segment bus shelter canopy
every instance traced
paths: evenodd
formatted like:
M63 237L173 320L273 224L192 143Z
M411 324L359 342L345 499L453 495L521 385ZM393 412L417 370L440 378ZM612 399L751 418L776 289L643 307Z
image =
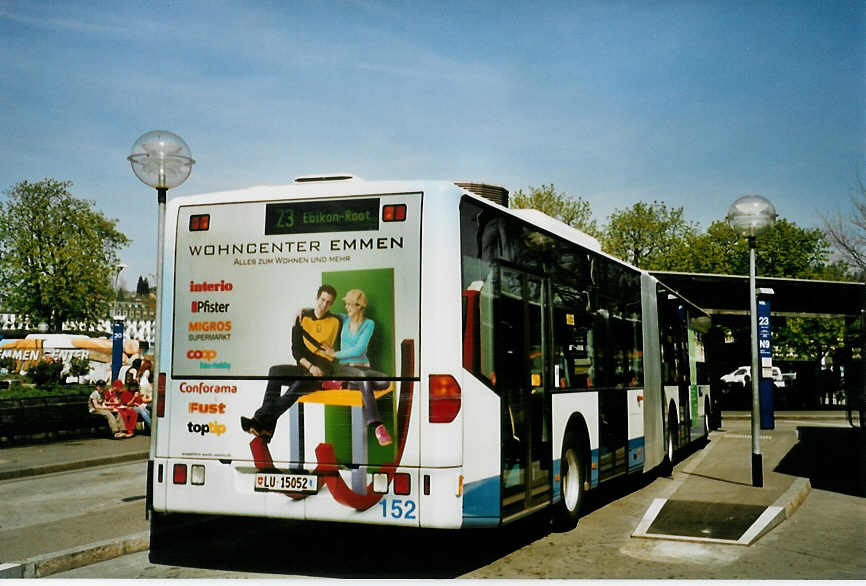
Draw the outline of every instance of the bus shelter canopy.
M763 295L770 301L773 315L793 317L836 317L859 318L866 307L866 286L862 283L779 278L757 276L756 287L759 297ZM712 316L735 315L748 315L749 276L652 271L652 275L665 285L674 290Z

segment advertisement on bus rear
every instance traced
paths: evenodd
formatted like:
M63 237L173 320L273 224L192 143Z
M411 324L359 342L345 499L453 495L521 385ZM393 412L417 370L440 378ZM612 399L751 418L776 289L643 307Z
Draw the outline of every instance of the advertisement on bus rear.
M234 470L242 478L235 489L250 496L277 492L291 498L278 500L279 516L301 516L291 503L327 502L326 512L335 502L367 516L382 496L368 488L367 475L382 471L390 480L403 458L413 406L414 379L419 378L421 193L408 193L324 199L185 205L178 208L175 255L172 360L166 423L157 433L169 435L173 457L247 462Z
M176 255L173 378L265 377L274 365L293 365L306 370L298 375L317 376L333 373L339 366L361 365L389 377L408 376L398 371L400 341L419 339L419 256L420 194L377 196L337 200L242 203L183 207L179 212Z

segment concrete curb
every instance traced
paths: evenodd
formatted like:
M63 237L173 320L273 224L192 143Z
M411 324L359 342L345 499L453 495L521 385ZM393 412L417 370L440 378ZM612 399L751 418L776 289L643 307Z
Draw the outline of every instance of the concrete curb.
M149 531L139 533L56 552L42 555L20 562L0 565L0 578L39 578L112 559L120 556L147 550L149 546Z
M4 480L81 469L85 468L147 459L149 455L149 451L142 451L81 460L64 462L53 464L6 470L0 471L0 480Z
M801 477L797 477L791 487L777 499L774 505L783 508L785 513L785 518L790 518L793 514L805 500L811 490L811 481L807 478Z
M835 412L831 411L826 413L818 412L814 415L801 415L787 414L776 412L774 418L777 421L847 421L847 416L845 412ZM722 421L727 420L751 420L751 414L744 412L723 412L722 417Z

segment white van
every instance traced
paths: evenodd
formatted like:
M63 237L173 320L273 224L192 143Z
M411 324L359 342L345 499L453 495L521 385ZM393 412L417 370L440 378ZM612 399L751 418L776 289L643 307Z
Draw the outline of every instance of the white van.
M732 384L738 384L744 387L749 386L751 379L751 366L741 366L732 372L722 376L720 380L725 383ZM772 366L772 379L776 387L780 388L786 385L779 367Z

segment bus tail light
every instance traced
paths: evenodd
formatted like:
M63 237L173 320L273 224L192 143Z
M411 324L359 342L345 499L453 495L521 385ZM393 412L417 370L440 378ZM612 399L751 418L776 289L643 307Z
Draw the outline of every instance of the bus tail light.
M204 485L205 481L205 465L197 465L195 464L191 466L190 484L195 485Z
M209 214L201 214L199 215L191 215L189 219L189 231L209 231L209 221L210 217Z
M158 376L156 404L156 411L157 417L164 417L165 413L165 404L166 382L166 374L161 372Z
M411 491L411 476L407 473L396 473L394 477L393 485L394 495L409 495Z
M461 404L461 390L456 380L450 375L430 375L429 380L429 421L432 423L449 423L455 419L460 410Z
M187 468L186 464L174 464L173 469L173 480L174 484L180 484L178 485L186 484L187 480Z
M407 209L406 204L389 204L382 207L382 220L385 222L390 222L397 221L402 222L406 220Z

